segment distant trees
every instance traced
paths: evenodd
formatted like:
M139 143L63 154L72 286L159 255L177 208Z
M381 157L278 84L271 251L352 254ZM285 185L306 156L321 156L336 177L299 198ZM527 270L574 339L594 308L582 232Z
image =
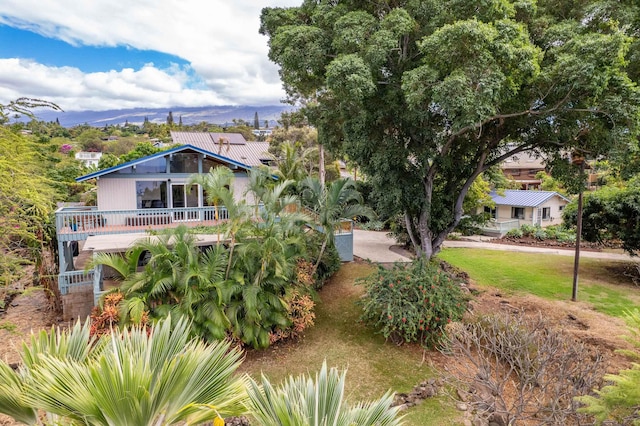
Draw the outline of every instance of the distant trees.
M81 132L75 139L79 146L80 150L85 151L98 152L102 152L104 145L103 138L107 139L104 134L99 128L89 127Z

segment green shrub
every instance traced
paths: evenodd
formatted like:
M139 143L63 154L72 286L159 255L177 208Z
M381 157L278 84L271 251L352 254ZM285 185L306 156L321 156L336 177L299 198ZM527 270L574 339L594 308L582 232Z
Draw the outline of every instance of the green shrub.
M448 322L460 320L466 309L466 298L459 285L435 263L419 259L410 264L395 264L391 270L379 266L376 273L357 282L366 286L366 292L361 301L363 308L362 320L379 331L384 337L397 343L410 342L418 342L428 347L433 347L438 344L443 334L444 327Z
M576 239L576 237L575 233L569 233L571 232L560 232L556 234L556 239L558 242L565 243L575 243Z
M523 236L528 237L532 237L536 231L537 227L528 224L525 224L521 225L520 229L522 232Z
M396 215L393 219L389 221L389 226L390 232L387 234L396 241L400 245L405 248L409 248L411 246L411 242L406 226L406 224L402 215Z
M384 229L384 222L376 220L371 220L371 221L360 223L358 223L358 227L363 230L376 231L380 231Z
M549 226L544 229L547 238L550 239L557 239L558 234L562 232L558 226Z
M509 230L505 235L506 237L515 238L522 238L523 236L523 232L522 230L518 228L516 228Z
M459 223L456 227L456 231L466 236L475 235L479 234L481 232L480 225L486 221L483 214L478 214L480 215L465 216L461 219Z
M533 234L533 237L537 240L543 240L547 239L547 234L543 228L537 227Z

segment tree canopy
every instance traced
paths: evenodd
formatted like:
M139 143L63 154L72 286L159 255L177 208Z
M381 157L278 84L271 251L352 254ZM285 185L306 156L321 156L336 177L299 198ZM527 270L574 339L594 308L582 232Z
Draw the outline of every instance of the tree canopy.
M522 151L553 154L584 150L596 155L614 150L615 146L637 145L639 92L637 86L640 64L638 35L639 15L632 1L520 1L408 0L363 2L359 0L304 0L301 6L292 8L266 8L262 11L260 32L269 37L269 58L280 66L280 75L291 102L301 103L311 124L319 129L319 142L336 152L344 153L363 170L380 194L381 203L403 215L416 251L430 258L463 216L463 201L474 180L485 170Z

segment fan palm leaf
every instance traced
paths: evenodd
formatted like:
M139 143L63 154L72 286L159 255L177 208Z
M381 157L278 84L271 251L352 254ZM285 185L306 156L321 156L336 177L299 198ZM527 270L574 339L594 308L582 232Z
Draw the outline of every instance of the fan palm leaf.
M288 425L303 426L349 426L353 425L364 426L394 426L402 424L398 414L398 408L391 408L392 393L388 393L378 400L368 403L360 403L350 408L344 401L344 390L346 378L346 371L340 372L336 368L328 369L325 361L320 371L314 377L302 375L297 377L290 377L278 387L274 387L263 374L260 385L250 378L247 390L248 395L247 408L256 419L264 426Z
M191 325L181 318L173 324L169 318L157 324L150 332L138 327L101 337L97 345L87 345L92 351L84 360L56 356L43 352L37 352L37 363L27 367L21 381L13 380L13 384L23 385L18 394L25 407L32 407L83 424L103 425L148 424L163 425L209 421L219 416L237 415L243 412L244 380L233 376L241 361L241 353L225 343L206 344L190 338ZM79 329L73 328L67 341L73 340Z

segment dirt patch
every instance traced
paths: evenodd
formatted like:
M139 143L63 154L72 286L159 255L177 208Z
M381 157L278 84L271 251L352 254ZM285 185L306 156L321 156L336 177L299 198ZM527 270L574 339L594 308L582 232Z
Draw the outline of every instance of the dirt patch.
M22 342L29 339L31 332L37 332L43 329L49 329L53 323L57 323L55 316L51 314L48 306L48 302L43 290L37 289L31 289L17 296L13 299L8 307L7 311L0 319L0 359L10 363L16 363L20 361L19 352Z
M550 325L568 333L578 340L595 348L600 353L606 357L608 365L608 372L615 373L624 368L629 368L631 364L628 358L614 352L618 349L632 349L632 347L622 336L629 334L624 321L595 311L585 303L566 301L551 301L530 295L522 296L510 295L506 297L498 289L486 289L476 295L470 305L470 310L475 313L488 314L499 312L506 312L515 314L521 312L528 316L540 315L550 323Z

